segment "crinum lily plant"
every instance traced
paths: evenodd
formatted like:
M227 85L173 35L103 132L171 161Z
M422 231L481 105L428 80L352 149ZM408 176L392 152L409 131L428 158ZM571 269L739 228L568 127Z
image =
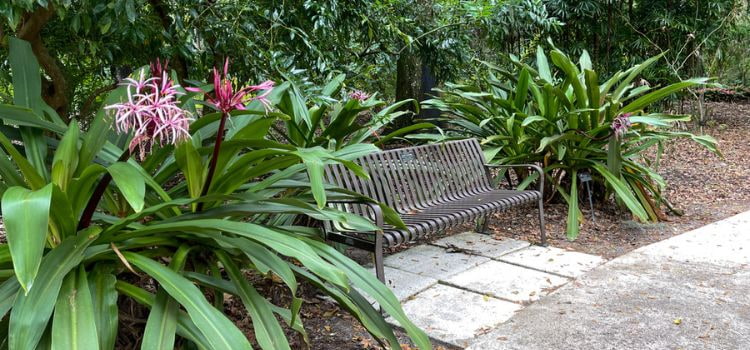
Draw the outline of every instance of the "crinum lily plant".
M287 335L297 332L307 339L300 312L303 301L298 289L302 279L330 296L353 315L384 347L399 348L399 343L384 318L389 315L398 321L421 349L431 347L425 335L407 319L394 295L369 272L323 242L314 228L295 226L301 215L363 230L377 230L367 219L327 207L326 198L369 200L326 185L316 176L327 163L338 162L357 168L348 160L375 150L373 145L355 144L333 151L318 149L313 152L267 138L272 123L289 117L273 109L289 84L274 87L272 81L240 89L229 78L229 63L215 73L214 84L184 89L161 62L139 70L108 96L85 132L75 120L66 123L42 101L39 67L27 42L12 38L9 59L13 77L14 105L0 105L0 188L7 243L0 244L0 338L8 348L17 350L57 348L113 349L128 334L118 334L120 321L135 307L147 314L140 339L141 349L290 349ZM253 324L250 339L225 314L224 301L229 295L242 303ZM252 281L283 285L285 303L274 305ZM363 296L367 294L382 307L382 315ZM398 218L384 207L393 225L400 225Z

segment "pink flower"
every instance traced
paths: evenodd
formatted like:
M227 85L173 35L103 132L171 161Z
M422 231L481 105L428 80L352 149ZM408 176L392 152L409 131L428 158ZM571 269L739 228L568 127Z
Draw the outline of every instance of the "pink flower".
M257 100L262 103L267 111L270 109L270 103L267 98L271 91L275 83L269 80L258 85L254 85L242 88L235 91L233 84L228 78L228 72L229 60L226 58L222 75L215 67L213 71L214 75L214 88L212 96L207 96L206 101L214 108L223 113L227 114L235 110L244 110L246 102ZM189 87L188 86L187 91L205 93L207 93L199 88ZM264 92L254 97L250 97L249 93L264 90Z
M115 110L115 128L120 133L134 133L129 146L131 152L139 146L141 160L145 157L146 152L150 151L154 143L161 145L168 144L176 144L190 138L189 127L191 119L185 111L177 105L180 93L176 90L178 86L169 78L166 72L157 61L156 65L152 64L152 72L154 67L158 67L161 72L161 76L145 79L142 71L138 79L126 79L123 85L127 87L127 101L106 106L105 110Z
M625 113L615 118L612 123L611 127L617 139L621 139L625 134L628 130L632 124L629 118L632 115L629 113Z
M355 90L351 92L347 95L352 99L355 99L359 101L364 101L370 98L371 96L365 92L360 90Z

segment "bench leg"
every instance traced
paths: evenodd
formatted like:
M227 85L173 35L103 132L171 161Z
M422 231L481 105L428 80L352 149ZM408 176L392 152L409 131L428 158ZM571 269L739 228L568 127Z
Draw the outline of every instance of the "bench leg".
M376 235L374 251L374 259L376 274L377 278L385 285L384 267L383 262L383 239L381 234Z
M478 233L483 234L489 235L490 234L488 231L491 214L487 214L482 217L482 223L480 228L479 229ZM479 227L478 224L477 227Z
M540 199L538 203L539 219L540 231L541 245L543 246L547 246L546 232L545 227L544 212L543 203L543 199Z

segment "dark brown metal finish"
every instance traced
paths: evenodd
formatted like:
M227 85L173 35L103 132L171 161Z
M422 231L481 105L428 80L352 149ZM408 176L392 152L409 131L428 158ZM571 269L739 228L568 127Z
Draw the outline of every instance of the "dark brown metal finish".
M535 165L486 165L480 144L474 139L464 140L384 151L365 156L355 161L370 175L369 179L360 178L341 164L329 165L325 170L326 179L330 184L360 193L389 206L398 212L406 225L406 229L400 229L384 224L379 208L374 209L372 204L356 203L333 203L337 208L365 216L376 222L383 231L373 234L370 243L361 238L364 233L347 232L338 227L325 226L327 239L375 251L378 276L382 281L382 248L414 240L462 224L484 219L483 229L492 213L501 211L527 203L538 202L541 237L542 244L546 243L543 218L543 186L544 176L541 168ZM497 190L492 187L490 167L510 168L519 167L530 168L538 172L537 190Z

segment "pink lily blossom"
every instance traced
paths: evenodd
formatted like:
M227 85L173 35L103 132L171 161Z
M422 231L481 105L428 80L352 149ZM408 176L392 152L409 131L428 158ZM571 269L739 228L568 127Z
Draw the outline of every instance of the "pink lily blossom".
M205 93L208 95L206 100L209 104L217 110L225 114L235 110L245 110L245 104L251 101L257 100L262 103L267 112L270 108L270 103L267 98L276 83L269 80L257 85L253 85L242 88L236 90L228 76L228 72L229 60L226 58L222 74L215 67L213 71L214 75L214 88L211 96L199 88L191 87L186 87L186 91ZM250 93L263 90L263 92L256 96L250 96Z
M629 118L632 115L629 113L625 113L615 118L612 123L611 127L614 132L616 138L621 139L626 133L632 124Z
M190 138L189 125L192 118L181 108L177 105L179 96L178 87L168 76L166 72L166 63L163 67L157 60L157 64L152 64L152 72L161 74L147 79L142 71L137 79L126 79L122 85L127 86L127 101L106 106L105 110L115 110L115 127L118 133L128 133L133 132L133 137L129 145L130 153L138 146L142 160L156 142L160 145L171 144L176 144Z
M361 102L366 100L370 98L372 96L371 95L363 91L359 90L355 90L351 92L347 95L352 99L355 99Z

